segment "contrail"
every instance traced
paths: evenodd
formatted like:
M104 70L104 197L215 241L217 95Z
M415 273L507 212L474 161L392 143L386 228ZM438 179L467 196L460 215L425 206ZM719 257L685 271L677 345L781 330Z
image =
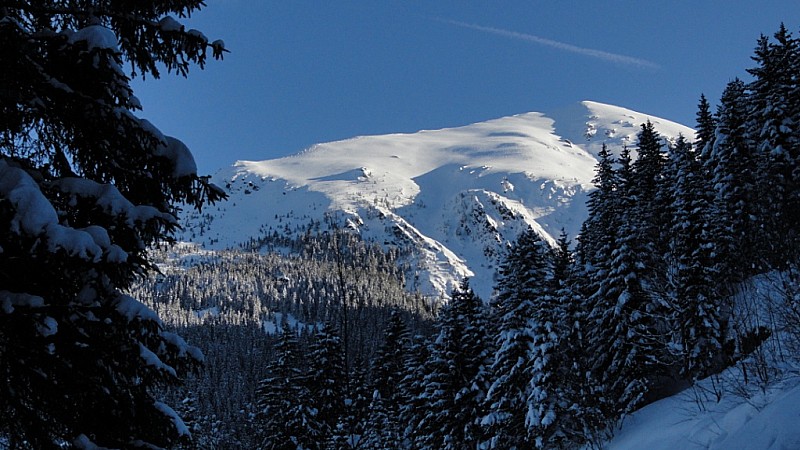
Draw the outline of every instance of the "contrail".
M475 30L542 45L599 59L610 62L635 66L652 69L660 69L660 66L652 62L646 60L599 50L581 47L528 34L522 33L491 27L445 19L434 19L441 22L461 27Z

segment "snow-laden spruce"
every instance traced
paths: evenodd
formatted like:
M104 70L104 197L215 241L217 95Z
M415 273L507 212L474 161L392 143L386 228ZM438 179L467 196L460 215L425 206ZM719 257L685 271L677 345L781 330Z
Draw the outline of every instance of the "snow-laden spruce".
M177 225L178 202L195 208L225 197L223 192L198 175L189 151L176 139L167 137L136 114L142 107L132 92L126 68L138 74L159 77L159 69L184 74L191 65L203 66L207 59L208 41L196 33L164 29L157 24L168 13L185 16L203 5L193 0L128 4L70 0L58 2L20 2L0 7L0 136L0 288L0 446L14 448L96 448L167 447L189 438L189 430L171 407L158 399L155 388L179 382L179 377L203 361L200 352L173 333L165 332L156 313L122 291L154 267L147 253L148 246L169 240ZM220 57L222 49L211 46L209 56Z

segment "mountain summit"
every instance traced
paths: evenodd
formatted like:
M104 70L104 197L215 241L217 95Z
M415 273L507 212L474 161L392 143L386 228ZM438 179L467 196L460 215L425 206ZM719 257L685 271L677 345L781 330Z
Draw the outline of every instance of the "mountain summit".
M672 140L680 134L693 138L694 130L679 124L616 106L586 101L548 114L531 112L460 127L411 133L360 137L313 146L293 156L263 161L240 161L215 175L214 182L226 188L231 200L201 213L190 212L183 218L185 229L182 239L197 242L210 249L227 248L269 235L301 233L330 226L347 227L368 240L402 251L410 268L407 277L408 288L431 296L446 295L460 278L473 275L472 287L484 298L490 297L494 272L507 244L530 225L545 239L553 242L563 229L574 238L586 216L586 194L591 190L597 153L604 143L616 153L625 145L635 146L640 125L649 119L665 139Z

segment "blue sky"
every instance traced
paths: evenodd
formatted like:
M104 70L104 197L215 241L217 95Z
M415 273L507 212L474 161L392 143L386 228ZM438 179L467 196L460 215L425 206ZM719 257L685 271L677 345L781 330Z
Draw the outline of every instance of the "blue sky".
M211 40L222 38L230 52L223 61L210 61L204 70L191 71L188 79L167 75L158 80L134 81L133 88L145 108L141 114L167 133L184 141L193 151L201 172L209 174L238 160L263 160L295 153L313 144L358 136L451 127L529 111L547 112L585 99L614 104L693 126L698 98L703 92L715 105L726 83L736 76L744 78L759 34L773 35L782 21L795 35L800 29L800 5L797 0L591 1L315 1L207 0L208 7L184 23L203 31Z

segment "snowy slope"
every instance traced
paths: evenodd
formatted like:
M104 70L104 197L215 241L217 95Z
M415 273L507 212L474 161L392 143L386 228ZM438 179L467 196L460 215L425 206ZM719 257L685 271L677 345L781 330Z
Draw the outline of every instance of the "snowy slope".
M364 137L316 145L294 156L264 161L241 161L215 175L214 182L228 190L230 201L197 214L187 214L185 238L212 249L230 247L265 234L305 232L312 222L333 222L353 229L368 239L409 252L409 287L430 295L447 294L460 277L473 276L473 288L486 299L491 293L492 277L505 246L529 225L547 239L557 238L562 228L574 237L586 215L586 194L590 190L597 153L604 142L617 151L625 144L634 144L641 124L649 119L665 137L693 136L693 130L678 124L626 109L587 101L550 114L527 113L456 128Z
M740 330L765 326L772 331L759 348L720 373L699 381L695 386L646 406L628 416L613 438L604 448L611 450L735 450L781 450L800 449L800 333L794 325L786 326L786 319L792 324L795 288L786 289L794 280L791 275L777 271L754 277L738 286L736 295L732 298L734 327Z
M705 389L711 389L710 380L706 380L698 387L649 405L634 413L625 422L622 428L608 445L608 450L676 450L729 450L740 449L745 450L800 449L800 388L796 381L781 383L762 392L756 391L748 398L727 395L718 404L709 392L699 392ZM704 402L700 403L695 400L697 396L703 397Z

